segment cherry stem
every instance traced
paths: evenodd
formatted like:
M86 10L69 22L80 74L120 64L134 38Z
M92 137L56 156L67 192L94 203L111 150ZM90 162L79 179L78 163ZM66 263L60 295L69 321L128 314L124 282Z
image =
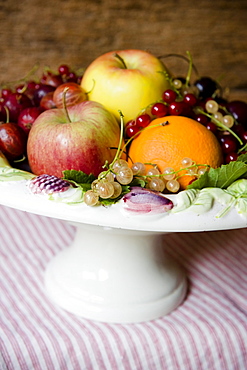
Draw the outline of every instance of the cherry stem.
M127 69L127 66L124 60L119 54L115 53L114 56L115 57L118 59L119 59L119 60L123 65L124 69Z
M9 110L5 105L4 108L6 112L6 123L9 123Z
M66 103L66 94L69 89L69 87L66 87L63 91L63 96L62 94L63 100L62 98L63 103L63 107L67 118L70 123L72 122L69 116L69 115Z
M190 82L192 71L193 66L192 57L189 51L186 52L186 53L188 56L189 62L189 66L186 78L186 87L188 87Z

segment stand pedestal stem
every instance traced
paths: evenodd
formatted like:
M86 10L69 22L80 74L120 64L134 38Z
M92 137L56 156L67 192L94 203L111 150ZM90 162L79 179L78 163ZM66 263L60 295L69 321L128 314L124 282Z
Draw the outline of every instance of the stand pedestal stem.
M52 260L48 266L45 277L46 288L49 296L58 305L72 313L89 319L106 322L129 323L152 320L168 314L180 305L186 295L186 280L180 268L165 255L165 248L161 234L130 230L107 228L82 224L77 224L77 232L72 245L61 252Z

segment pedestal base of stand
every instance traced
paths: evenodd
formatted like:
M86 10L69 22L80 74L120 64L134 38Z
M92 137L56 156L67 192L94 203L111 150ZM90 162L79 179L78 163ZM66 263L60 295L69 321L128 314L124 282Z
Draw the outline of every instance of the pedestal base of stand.
M179 267L165 255L164 239L159 234L120 229L104 228L96 226L77 224L77 232L73 244L68 248L57 255L48 266L45 277L45 283L48 294L53 301L65 310L88 319L105 322L124 323L132 323L153 320L168 314L174 310L181 304L185 297L187 285L185 276Z

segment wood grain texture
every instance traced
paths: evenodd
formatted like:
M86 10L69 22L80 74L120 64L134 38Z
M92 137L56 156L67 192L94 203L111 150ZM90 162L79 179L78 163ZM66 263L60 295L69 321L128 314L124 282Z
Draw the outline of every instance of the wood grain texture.
M199 0L169 0L165 1L149 0L54 0L25 0L17 2L13 0L0 0L0 83L7 82L24 76L36 63L56 69L61 63L67 63L75 68L85 67L94 59L102 53L117 49L134 48L148 50L158 56L173 53L185 55L189 50L201 75L208 75L216 79L221 78L222 85L231 88L235 97L247 98L247 0L222 1ZM187 63L180 59L170 58L165 60L166 64L176 73L185 74L187 70Z

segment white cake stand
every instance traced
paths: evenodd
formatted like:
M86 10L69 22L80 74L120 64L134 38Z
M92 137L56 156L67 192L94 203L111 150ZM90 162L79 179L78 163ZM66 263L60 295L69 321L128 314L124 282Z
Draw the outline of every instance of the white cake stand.
M45 277L45 284L48 296L55 304L72 313L88 319L106 322L123 323L131 323L152 320L168 314L174 310L184 301L187 291L187 280L181 268L174 263L166 254L164 234L172 232L190 232L220 230L243 228L247 226L247 219L238 214L234 208L225 216L219 219L215 217L221 206L217 204L207 213L200 215L188 212L173 213L154 215L131 216L123 211L123 206L121 202L108 208L104 207L89 207L83 204L73 205L58 203L30 194L27 189L25 180L8 184L0 182L0 204L40 215L61 219L73 224L77 229L76 235L72 245L67 248L52 259L47 267Z

